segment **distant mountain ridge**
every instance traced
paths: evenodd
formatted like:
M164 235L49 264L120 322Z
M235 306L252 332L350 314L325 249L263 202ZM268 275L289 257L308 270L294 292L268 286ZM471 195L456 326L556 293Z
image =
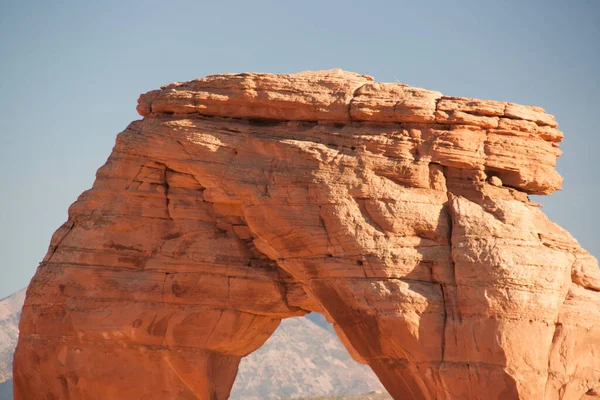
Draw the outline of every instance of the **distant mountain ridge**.
M374 390L383 391L382 385L369 367L357 363L352 359L331 328L322 318L310 317L284 319L279 328L263 347L242 360L231 396L231 400L255 400L299 397L366 393Z
M263 347L242 360L231 396L231 400L256 400L324 396L353 395L384 390L378 379L368 367L357 363L351 358L335 334L330 324L319 314L311 314L307 317L286 319ZM18 336L18 323L25 296L25 289L0 300L0 400L12 400L12 359ZM384 395L375 394L356 397L356 399L389 399ZM325 397L332 400L343 397Z
M360 395L342 396L324 396L314 397L298 398L294 398L294 400L394 400L390 395L386 393L382 393L374 391L369 393ZM289 400L288 398L284 400Z
M1 300L0 301L0 400L5 400L12 399L12 359L18 336L18 323L25 296L25 288Z

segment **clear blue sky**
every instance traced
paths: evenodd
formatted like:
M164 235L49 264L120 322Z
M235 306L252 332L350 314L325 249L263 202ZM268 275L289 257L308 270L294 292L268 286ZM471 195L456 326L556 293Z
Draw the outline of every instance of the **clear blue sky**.
M600 131L600 0L420 1L212 1L0 1L0 168L2 175L0 206L0 298L26 286L46 251L52 232L66 219L68 206L93 182L95 170L107 159L117 134L136 116L135 105L139 94L173 81L183 81L219 72L293 72L337 67L374 76L379 81L396 81L440 91L446 94L500 100L541 106L555 115L566 136L558 169L565 178L564 190L548 198L538 198L551 218L569 230L593 255L600 256L600 214L595 206L600 198Z

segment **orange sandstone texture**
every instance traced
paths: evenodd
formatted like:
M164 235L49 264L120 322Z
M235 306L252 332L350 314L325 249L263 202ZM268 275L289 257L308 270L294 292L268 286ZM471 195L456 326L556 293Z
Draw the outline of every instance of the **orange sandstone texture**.
M140 96L138 112L144 117L119 134L113 152L97 173L95 184L70 207L68 221L54 234L47 254L28 289L14 362L15 399L227 399L241 358L259 348L284 318L321 311L333 324L353 358L370 366L395 399L493 399L570 400L600 393L600 278L597 262L565 231L548 220L526 194L550 194L562 185L555 168L562 136L553 117L537 107L453 97L400 84L376 83L371 77L337 70L282 75L249 73L216 75L184 83L175 83Z

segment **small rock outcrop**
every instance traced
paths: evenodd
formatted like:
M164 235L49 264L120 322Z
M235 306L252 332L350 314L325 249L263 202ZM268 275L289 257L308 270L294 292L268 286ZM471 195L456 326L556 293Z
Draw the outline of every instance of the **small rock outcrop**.
M246 73L219 75L165 86L140 96L138 110L143 117L122 131L106 164L98 170L95 184L70 207L68 221L53 235L49 250L27 291L14 363L15 399L227 399L241 358L260 348L282 319L315 311L325 315L354 359L371 367L394 399L524 399L567 400L596 396L600 387L600 276L597 263L566 231L549 221L527 194L550 194L562 186L555 164L562 136L553 117L537 107L455 97L399 84L378 83L368 76L335 70L284 75Z

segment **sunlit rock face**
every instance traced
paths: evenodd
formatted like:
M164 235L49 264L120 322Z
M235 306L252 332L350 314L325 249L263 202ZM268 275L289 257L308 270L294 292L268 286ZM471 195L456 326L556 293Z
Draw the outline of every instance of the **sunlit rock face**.
M68 221L54 234L47 254L28 289L14 363L15 399L227 399L241 358L258 349L275 330L281 319L316 311L326 315L353 358L371 367L392 396L398 399L574 399L595 395L600 382L600 277L596 262L568 233L548 220L526 194L548 194L560 188L561 178L554 169L562 136L553 117L537 107L444 96L440 93L399 84L375 83L371 77L337 70L282 75L248 73L217 75L184 83L174 83L139 97L138 112L144 117L120 133L107 163L98 170L94 185L70 207Z

